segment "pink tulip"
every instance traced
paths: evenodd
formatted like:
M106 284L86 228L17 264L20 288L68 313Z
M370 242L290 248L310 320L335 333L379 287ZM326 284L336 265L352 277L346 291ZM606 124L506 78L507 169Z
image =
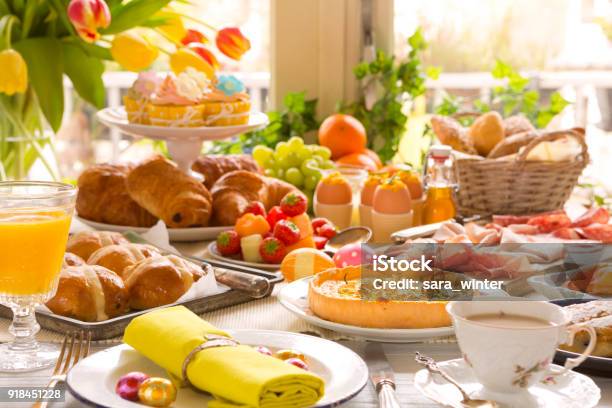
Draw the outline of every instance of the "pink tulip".
M68 6L67 11L68 16L81 38L85 41L91 43L99 39L100 35L97 28L105 28L109 26L111 19L110 11L104 0L71 0Z

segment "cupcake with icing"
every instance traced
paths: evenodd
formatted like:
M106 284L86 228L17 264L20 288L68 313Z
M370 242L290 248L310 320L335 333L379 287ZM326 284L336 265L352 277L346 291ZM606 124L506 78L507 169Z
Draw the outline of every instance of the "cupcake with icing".
M188 68L176 76L168 74L152 97L147 109L151 124L159 126L180 127L192 127L205 126L204 113L205 107L203 100L205 93L210 87L210 82L204 74L192 68Z
M204 112L204 121L207 126L227 126L247 124L249 119L249 114L251 106L249 96L245 91L244 85L234 76L227 76L221 75L212 86L205 90L203 98Z
M147 106L161 82L161 80L155 72L143 72L139 74L137 79L129 89L123 99L125 108L129 122L139 124L151 124L147 110Z

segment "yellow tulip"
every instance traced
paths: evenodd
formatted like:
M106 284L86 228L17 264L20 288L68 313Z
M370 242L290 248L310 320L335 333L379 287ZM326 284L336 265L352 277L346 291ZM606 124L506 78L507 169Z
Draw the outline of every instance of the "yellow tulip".
M113 39L111 47L111 54L114 60L119 63L122 67L131 71L140 71L150 66L158 56L159 51L147 38L135 32L124 32L116 35Z
M182 40L188 33L188 32L180 16L170 8L166 8L161 11L155 14L155 17L161 17L166 20L165 24L157 27L161 31L171 40L176 44L180 44Z
M6 49L0 53L0 75L0 92L10 95L17 93L23 93L26 91L28 84L28 75L27 64L21 55L15 49Z
M210 79L214 78L215 72L214 68L203 58L191 49L185 48L180 48L170 56L170 66L173 72L177 75L182 72L188 67L192 67L197 70L202 72Z

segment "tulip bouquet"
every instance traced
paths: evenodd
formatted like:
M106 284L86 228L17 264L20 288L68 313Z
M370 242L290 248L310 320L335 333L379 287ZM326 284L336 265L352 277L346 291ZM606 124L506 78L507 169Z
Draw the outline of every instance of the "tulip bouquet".
M105 100L105 88L101 77L106 68L105 61L115 61L129 71L140 71L149 68L161 53L169 55L170 68L177 74L191 66L212 78L220 63L208 45L208 37L200 31L186 26L186 21L211 32L214 36L216 48L227 57L238 60L251 46L238 28L232 27L219 30L193 17L191 13L179 13L170 0L0 0L0 180L26 178L31 164L40 159L54 179L59 177L43 151L47 147L52 148L52 135L61 125L64 110L63 79L65 74L72 82L75 90L84 100L99 108L103 107Z

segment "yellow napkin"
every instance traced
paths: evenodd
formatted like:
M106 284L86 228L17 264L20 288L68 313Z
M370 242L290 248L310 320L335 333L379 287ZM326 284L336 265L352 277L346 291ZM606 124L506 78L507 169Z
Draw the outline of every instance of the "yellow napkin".
M314 405L324 394L324 381L317 376L280 360L262 354L249 346L241 345L234 347L216 347L199 351L192 359L187 370L187 377L194 387L209 392L218 399L207 404L210 408L251 407L273 408L306 407ZM153 311L133 319L125 331L123 341L182 381L182 364L189 353L204 342L204 334L229 335L213 326L182 306L178 306ZM265 337L260 342L265 343Z

